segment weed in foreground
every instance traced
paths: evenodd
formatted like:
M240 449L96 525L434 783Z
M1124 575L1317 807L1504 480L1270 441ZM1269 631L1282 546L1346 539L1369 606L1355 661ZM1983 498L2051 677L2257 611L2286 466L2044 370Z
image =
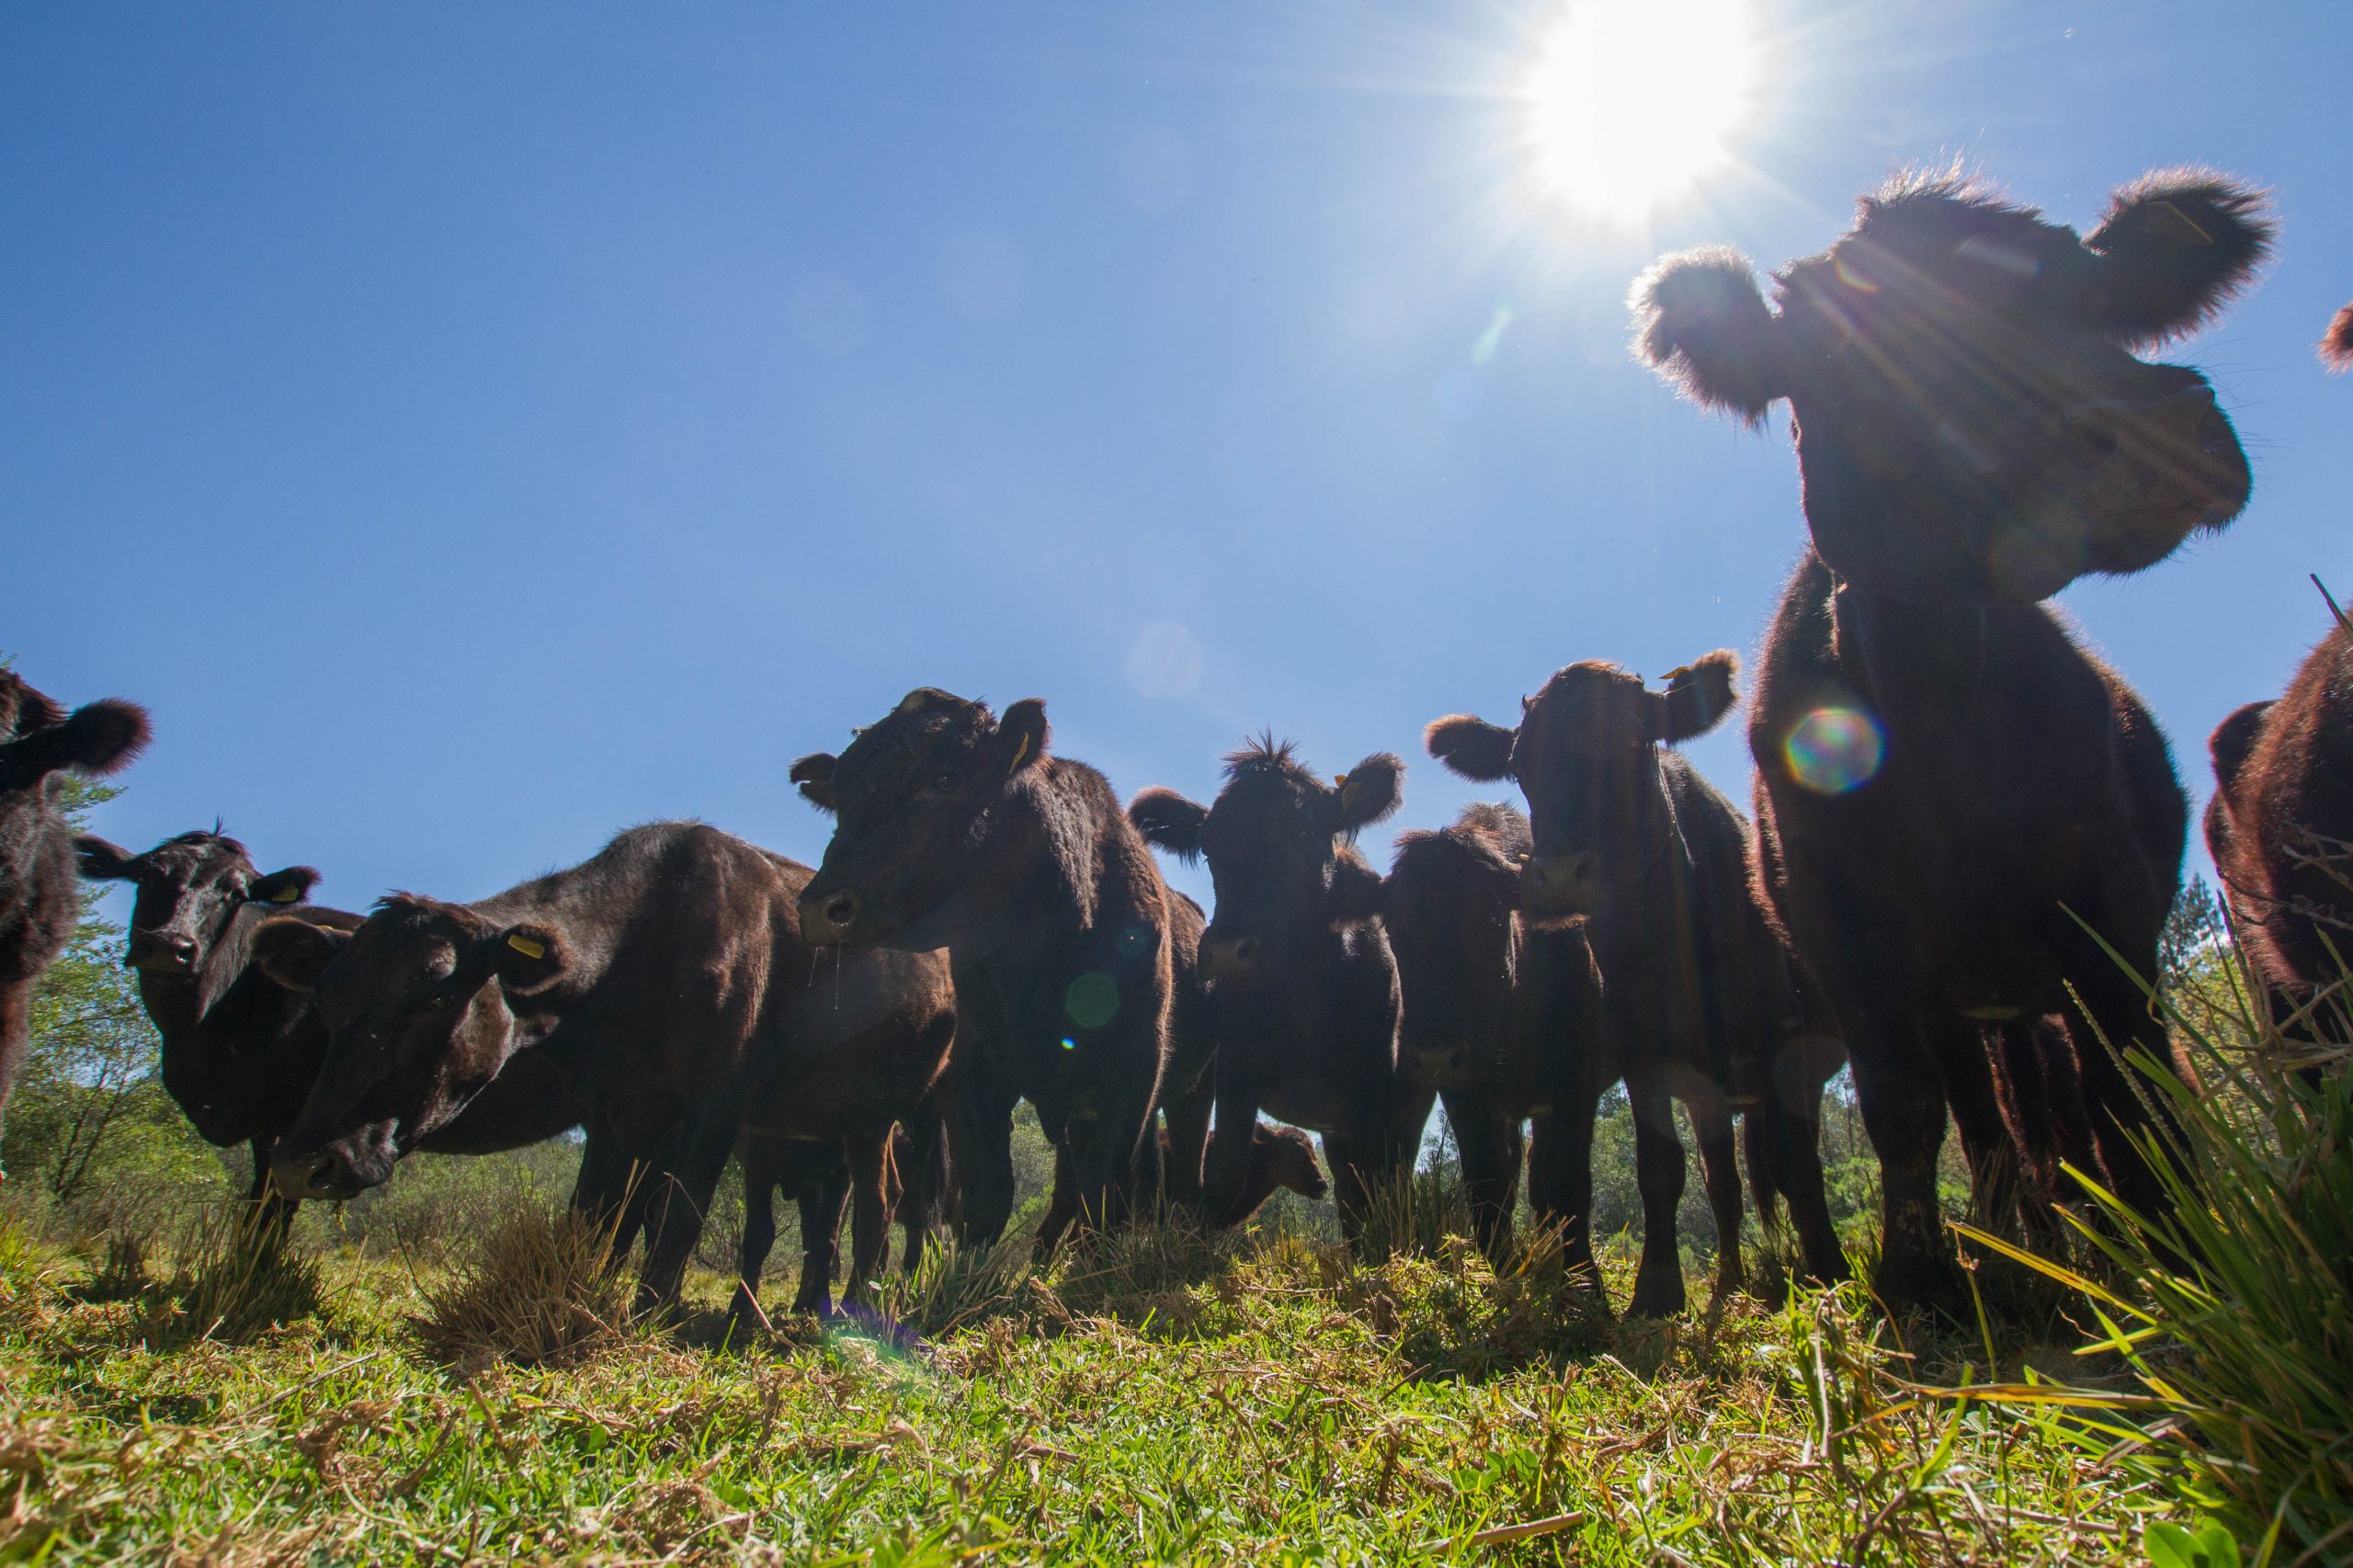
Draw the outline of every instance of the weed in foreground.
M446 1278L419 1283L426 1310L409 1320L411 1334L425 1355L470 1373L501 1360L533 1367L572 1365L623 1336L631 1289L613 1262L610 1233L572 1211L532 1204L498 1220L453 1258Z
M235 1345L249 1342L267 1331L319 1315L324 1298L324 1270L319 1259L260 1223L250 1205L234 1201L199 1211L172 1250L174 1267L166 1278L136 1284L148 1275L144 1254L109 1248L108 1258L91 1282L93 1292L111 1289L134 1294L131 1325L152 1349L168 1350L202 1339Z

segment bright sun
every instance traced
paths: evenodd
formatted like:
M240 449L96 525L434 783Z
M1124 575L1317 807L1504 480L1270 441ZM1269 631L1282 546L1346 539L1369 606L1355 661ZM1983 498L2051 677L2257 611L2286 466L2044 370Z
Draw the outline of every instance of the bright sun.
M1725 138L1742 114L1750 83L1750 46L1742 0L1571 0L1565 18L1551 36L1528 87L1530 134L1546 184L1581 206L1613 219L1637 220L1722 159Z

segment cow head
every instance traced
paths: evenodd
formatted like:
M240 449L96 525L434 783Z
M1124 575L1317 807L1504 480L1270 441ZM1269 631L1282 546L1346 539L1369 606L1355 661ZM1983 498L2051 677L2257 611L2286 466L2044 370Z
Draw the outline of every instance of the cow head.
M74 841L82 875L89 880L131 881L136 889L126 947L126 966L158 980L192 982L222 952L239 910L283 908L301 903L320 878L312 867L291 867L265 875L258 872L243 844L218 832L193 831L170 839L142 854L134 855L101 837L83 835Z
M1692 739L1715 725L1733 705L1734 654L1721 649L1670 675L1665 689L1650 690L1639 677L1607 663L1584 662L1558 670L1534 698L1524 699L1520 724L1509 729L1462 714L1437 720L1425 731L1427 749L1456 774L1482 781L1517 778L1529 803L1532 846L1521 881L1521 908L1539 920L1607 916L1643 899L1647 881L1673 847L1675 826L1659 750Z
M880 722L860 731L839 757L819 753L796 761L790 776L812 803L835 814L837 824L816 874L798 901L802 932L813 942L856 945L894 936L940 909L969 881L997 819L995 809L1008 791L1024 789L1044 763L1049 733L1043 701L1031 699L1011 704L1000 721L987 707L930 687L915 690Z
M1719 248L1665 257L1634 286L1639 353L1695 402L1754 424L1779 399L1790 403L1809 525L1818 554L1843 579L1901 599L1969 603L2032 603L2086 573L2133 573L2164 558L2194 530L2221 528L2245 507L2252 480L2235 434L2200 372L2135 356L2208 320L2253 275L2273 236L2260 192L2210 172L2155 173L2115 193L2104 220L2087 240L1961 177L1905 176L1862 201L1856 225L1826 252L1782 269L1769 304L1745 257Z
M1311 1200L1320 1200L1328 1192L1328 1184L1318 1162L1313 1139L1306 1131L1294 1127L1260 1125L1255 1141L1256 1156L1264 1162L1267 1173L1276 1187L1289 1189Z
M279 984L311 994L330 1032L327 1054L307 1104L279 1145L272 1171L279 1190L290 1198L341 1198L388 1179L393 1162L424 1137L449 1124L498 1073L517 1045L517 1016L563 980L572 960L563 933L541 924L501 924L463 906L399 893L382 901L358 929L347 933L291 918L267 920L253 937L256 960Z
M1215 911L1200 942L1203 972L1222 983L1249 985L1273 979L1333 926L1369 920L1379 914L1380 881L1353 846L1358 832L1392 813L1402 802L1403 761L1392 754L1375 754L1327 785L1297 760L1290 746L1266 737L1225 757L1227 782L1208 809L1160 787L1141 791L1130 806L1129 816L1147 840L1188 860L1207 858L1215 891Z

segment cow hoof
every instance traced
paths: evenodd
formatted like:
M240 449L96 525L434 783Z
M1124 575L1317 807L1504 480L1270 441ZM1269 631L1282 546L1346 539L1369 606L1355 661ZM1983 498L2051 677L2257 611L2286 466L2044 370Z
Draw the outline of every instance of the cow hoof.
M1959 1267L1949 1257L1891 1254L1883 1257L1872 1279L1872 1292L1887 1311L1894 1314L1909 1309L1925 1309L1958 1323L1967 1323L1972 1317L1968 1287Z
M1679 1270L1644 1269L1638 1276L1635 1290L1628 1310L1630 1316L1649 1317L1667 1317L1682 1312L1687 1303L1686 1290Z

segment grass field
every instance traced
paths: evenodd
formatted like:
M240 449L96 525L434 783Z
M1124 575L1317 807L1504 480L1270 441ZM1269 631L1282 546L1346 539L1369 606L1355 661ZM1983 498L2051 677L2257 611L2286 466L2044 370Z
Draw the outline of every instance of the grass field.
M1854 1291L1814 1294L1779 1310L1745 1298L1711 1305L1696 1278L1693 1312L1667 1323L1615 1323L1585 1308L1543 1260L1501 1281L1461 1243L1365 1267L1331 1245L1282 1231L1224 1243L1150 1232L1033 1273L1013 1254L937 1267L900 1293L903 1335L783 1317L743 1344L726 1345L724 1280L698 1277L685 1315L664 1327L611 1325L592 1286L568 1364L527 1368L450 1346L449 1317L484 1310L481 1257L428 1267L326 1254L320 1312L232 1345L185 1314L190 1280L163 1259L83 1256L0 1230L0 1559L67 1562L145 1558L221 1562L540 1559L943 1563L979 1561L1941 1562L2140 1562L2146 1522L2177 1516L2142 1466L2118 1470L2046 1420L1915 1392L2065 1361L2061 1346L1967 1340L1900 1338Z

